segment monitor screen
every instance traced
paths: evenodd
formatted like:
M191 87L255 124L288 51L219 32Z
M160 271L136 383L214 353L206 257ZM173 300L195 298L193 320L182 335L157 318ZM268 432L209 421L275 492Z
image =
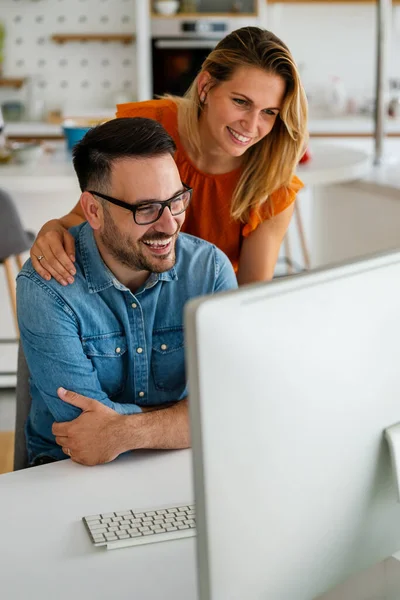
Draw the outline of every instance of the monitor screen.
M400 421L400 372L398 354L400 335L400 253L393 253L269 283L251 285L238 290L192 301L186 309L187 363L188 367L198 538L200 600L310 600L332 588L352 574L378 562L400 549L400 507L384 430Z

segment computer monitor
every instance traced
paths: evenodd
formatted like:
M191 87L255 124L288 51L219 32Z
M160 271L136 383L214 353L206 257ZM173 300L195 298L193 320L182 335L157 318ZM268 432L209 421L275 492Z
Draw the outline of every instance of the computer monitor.
M187 362L190 387L190 402L196 505L200 600L310 600L334 587L353 573L374 564L400 549L400 506L384 430L400 421L400 253L395 253L269 283L247 286L238 290L192 301L186 308Z

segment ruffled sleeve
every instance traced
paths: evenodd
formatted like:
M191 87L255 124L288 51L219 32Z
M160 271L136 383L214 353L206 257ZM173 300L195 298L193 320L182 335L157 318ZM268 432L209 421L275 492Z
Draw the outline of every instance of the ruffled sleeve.
M148 118L156 119L157 107L153 101L146 101L142 102L134 102L123 104L117 104L116 118L135 117L144 116Z
M294 202L297 194L304 186L303 182L294 174L289 185L281 188L272 193L268 201L258 208L251 210L248 221L244 227L242 232L242 236L246 237L257 228L259 224L266 220L270 219L274 216L282 212Z

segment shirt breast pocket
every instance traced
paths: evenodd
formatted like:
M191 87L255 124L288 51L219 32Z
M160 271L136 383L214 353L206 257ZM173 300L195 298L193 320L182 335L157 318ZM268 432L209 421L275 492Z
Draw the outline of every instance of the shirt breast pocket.
M94 368L97 372L98 379L104 392L110 397L114 396L122 392L125 386L125 382L127 377L127 364L128 358L126 337L118 332L96 336L84 338L82 342L84 351L86 355L91 361Z
M186 384L183 327L177 327L175 328L160 329L153 332L151 367L155 388L160 391L169 392L176 392L179 396Z

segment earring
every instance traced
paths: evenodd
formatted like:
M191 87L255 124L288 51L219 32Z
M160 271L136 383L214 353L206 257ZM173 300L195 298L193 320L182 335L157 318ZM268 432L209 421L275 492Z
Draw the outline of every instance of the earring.
M200 101L203 105L205 102L206 97L205 94L202 94L200 97Z

